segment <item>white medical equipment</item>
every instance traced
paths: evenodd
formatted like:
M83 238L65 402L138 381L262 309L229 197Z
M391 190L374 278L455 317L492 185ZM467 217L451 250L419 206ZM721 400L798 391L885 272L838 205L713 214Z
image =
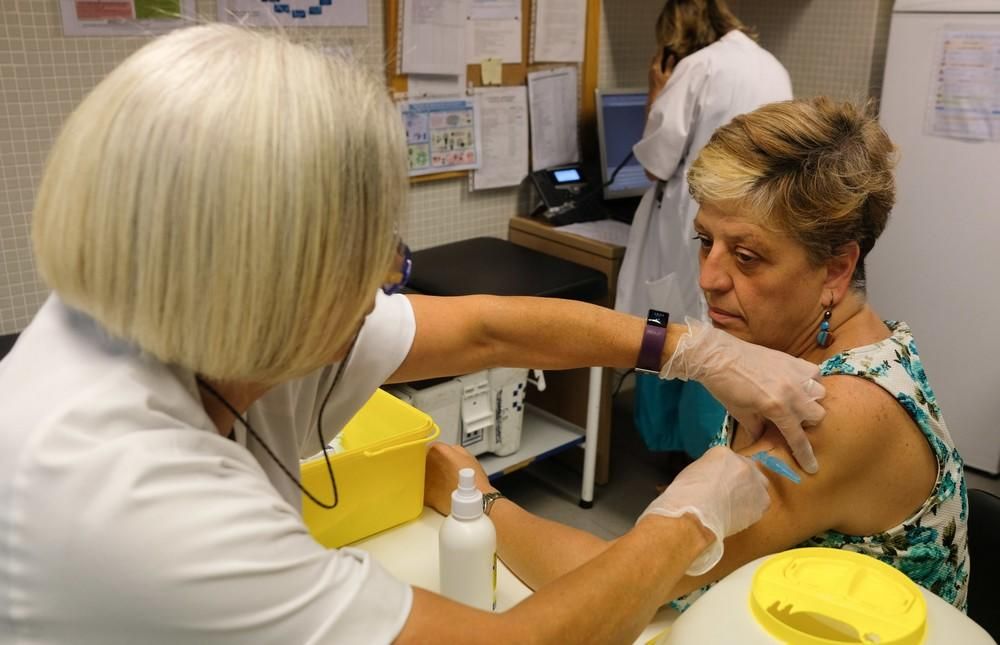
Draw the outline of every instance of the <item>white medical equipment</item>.
M533 370L534 379L529 379L529 370L520 368L493 368L443 381L436 380L394 385L385 388L388 392L430 415L441 430L440 441L465 447L472 455L490 453L500 456L510 455L519 449L526 391L529 381L540 389L544 390L544 374L539 370Z

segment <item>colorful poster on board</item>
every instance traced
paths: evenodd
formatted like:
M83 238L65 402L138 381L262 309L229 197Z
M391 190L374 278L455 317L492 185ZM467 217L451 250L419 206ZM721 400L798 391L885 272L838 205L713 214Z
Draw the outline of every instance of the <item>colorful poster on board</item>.
M478 104L474 97L441 100L417 100L400 102L399 107L406 131L409 162L409 176L415 176L444 172L479 168L482 155L478 108Z
M64 33L68 36L145 36L161 33L193 24L195 20L195 0L60 0Z
M368 22L368 8L366 0L218 0L218 19L223 22L260 27L317 27L366 26Z

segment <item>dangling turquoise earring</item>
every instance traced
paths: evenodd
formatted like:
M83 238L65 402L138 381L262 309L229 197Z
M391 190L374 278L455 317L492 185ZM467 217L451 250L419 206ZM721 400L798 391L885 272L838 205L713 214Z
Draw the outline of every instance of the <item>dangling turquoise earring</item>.
M829 320L832 315L832 311L830 309L826 309L823 315L823 319L820 325L816 338L816 342L819 347L826 348L835 340L829 330L830 326Z

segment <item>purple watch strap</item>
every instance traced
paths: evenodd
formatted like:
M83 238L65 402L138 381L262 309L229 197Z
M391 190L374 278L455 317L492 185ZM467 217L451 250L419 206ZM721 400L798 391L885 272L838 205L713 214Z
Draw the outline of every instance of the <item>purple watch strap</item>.
M636 365L636 369L644 372L659 373L662 362L662 354L666 338L666 327L668 316L662 312L651 310L645 327L642 341Z

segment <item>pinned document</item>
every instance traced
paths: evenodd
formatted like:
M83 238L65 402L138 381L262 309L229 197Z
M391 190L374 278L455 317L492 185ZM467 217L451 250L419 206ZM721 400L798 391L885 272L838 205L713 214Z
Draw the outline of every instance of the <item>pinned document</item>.
M522 15L521 8L521 0L468 0L468 14L470 18L477 20L520 20Z
M587 13L587 0L536 0L533 41L533 62L582 62L584 57Z
M950 25L940 33L937 51L937 64L933 66L924 128L927 134L958 139L986 141L1000 141L1000 74L1000 30L984 27Z
M262 2L258 0L218 0L218 21L244 26L267 27L323 27L364 26L368 24L368 4L366 0L313 0L309 2L300 2L285 0Z
M456 76L411 74L407 76L407 95L409 99L446 96L453 97L458 97L466 95L467 77L464 66L462 73Z
M415 176L457 170L473 169L480 167L481 149L478 106L473 96L450 100L413 100L401 102L399 107L406 131L409 167L409 176Z
M482 165L472 176L472 189L479 190L519 185L529 172L529 152L527 89L523 86L500 88L479 88L476 93L479 102L482 137Z
M64 34L68 36L145 36L151 33L160 33L189 25L196 17L194 0L106 0L98 2L91 0L60 0Z
M578 104L578 75L576 66L571 66L536 72L528 73L528 85L531 131L531 153L532 167L536 170L579 161L579 147L577 126Z
M489 86L497 86L502 84L502 60L494 58L489 58L482 61L481 66L481 70L482 84Z
M402 74L425 74L458 76L466 64L465 45L465 27L466 17L463 0L403 0L401 70Z
M522 21L520 0L469 0L467 11L466 30L466 55L468 64L477 64L484 59L497 58L509 63L520 64L522 60Z

